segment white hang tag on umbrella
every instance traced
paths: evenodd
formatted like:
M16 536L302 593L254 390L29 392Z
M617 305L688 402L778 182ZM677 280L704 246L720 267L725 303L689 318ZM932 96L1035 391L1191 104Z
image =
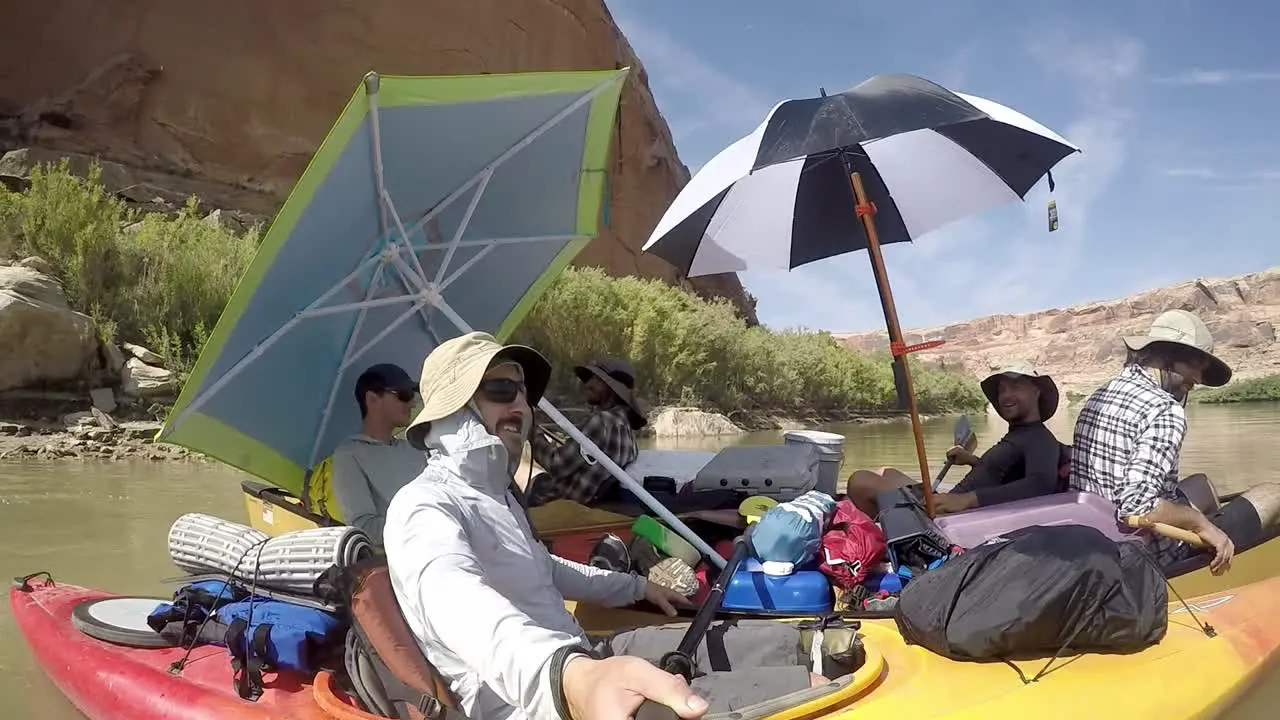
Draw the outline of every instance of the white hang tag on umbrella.
M1055 186L1051 170L1047 174L1048 185L1051 196L1048 202L1047 210L1048 218L1048 231L1053 232L1059 229L1059 218L1056 203L1052 196Z

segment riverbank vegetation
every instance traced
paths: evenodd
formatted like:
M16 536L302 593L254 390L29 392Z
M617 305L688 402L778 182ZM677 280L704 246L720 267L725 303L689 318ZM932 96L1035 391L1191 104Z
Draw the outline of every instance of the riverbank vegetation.
M708 301L659 281L632 277L613 278L594 268L567 270L550 288L519 329L518 339L546 351L556 368L559 387L571 386L569 372L573 364L604 355L626 356L636 367L641 394L654 405L681 404L732 414L741 413L816 414L830 416L893 413L896 399L889 354L860 355L843 348L829 333L794 330L777 332L761 327L748 327L726 300ZM931 413L980 409L986 404L975 380L912 359L913 383L920 412Z
M1192 395L1192 399L1200 403L1211 404L1253 402L1280 401L1280 373L1239 380L1219 388L1198 388Z
M747 326L726 301L710 302L655 280L609 277L597 269L564 272L527 316L516 337L546 352L557 368L560 389L572 390L571 365L601 355L627 356L638 368L641 395L652 405L681 404L729 413L844 416L893 413L896 397L888 354L858 355L843 348L828 332L777 331ZM171 369L188 371L260 242L258 231L240 235L203 217L194 198L175 215L137 213L101 186L96 171L82 179L62 167L34 171L28 191L13 194L0 186L0 258L36 256L46 259L73 307L94 317L105 341L142 343L167 356ZM974 379L912 359L914 385L921 413L979 410L985 402Z
M140 343L167 357L171 369L181 372L189 370L259 243L256 230L240 235L201 217L194 197L173 217L158 213L137 213L101 185L96 165L85 179L71 174L63 163L62 167L33 169L29 189L21 193L8 192L0 184L0 258L38 256L49 263L51 273L60 281L70 306L93 317L104 341Z

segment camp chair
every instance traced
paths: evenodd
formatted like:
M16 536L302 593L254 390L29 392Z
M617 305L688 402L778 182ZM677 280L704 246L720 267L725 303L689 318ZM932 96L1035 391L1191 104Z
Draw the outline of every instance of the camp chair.
M354 691L366 710L384 717L402 720L462 720L462 715L446 681L424 656L402 614L394 594L385 558L378 557L351 568L349 579L351 628L348 634L345 666Z

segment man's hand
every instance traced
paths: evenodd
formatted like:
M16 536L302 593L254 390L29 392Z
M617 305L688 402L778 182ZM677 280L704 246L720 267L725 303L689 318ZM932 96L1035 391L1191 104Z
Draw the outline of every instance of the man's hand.
M1230 538L1219 528L1206 520L1202 528L1195 533L1214 551L1214 557L1211 561L1209 566L1212 574L1216 576L1221 575L1228 571L1234 554L1234 545Z
M667 616L677 616L676 605L687 607L692 606L686 597L672 589L647 581L644 598L648 601L658 606Z
M979 461L979 457L961 446L957 445L947 450L946 454L946 458L954 464L958 465L975 466Z
M638 657L617 656L602 660L596 660L580 655L570 658L564 667L562 677L563 694L572 720L628 720L646 699L668 706L680 717L689 720L702 717L708 710L707 702L693 693L683 678L666 672Z
M937 514L949 514L963 512L978 507L978 500L975 491L966 493L941 493L934 496L933 508Z
M1194 532L1215 553L1210 565L1211 572L1215 575L1220 575L1229 570L1234 553L1234 544L1221 529L1211 523L1199 510L1192 506L1160 499L1153 510L1142 517L1149 522L1163 523Z

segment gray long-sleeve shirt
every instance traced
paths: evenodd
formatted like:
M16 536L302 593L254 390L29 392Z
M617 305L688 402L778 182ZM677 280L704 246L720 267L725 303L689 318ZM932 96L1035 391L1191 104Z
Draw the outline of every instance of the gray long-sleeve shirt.
M399 489L414 479L426 467L426 453L412 448L404 438L393 438L389 444L363 434L356 434L342 442L334 451L332 462L332 483L333 493L344 524L362 529L376 545L383 545L383 530L388 506L391 499Z

